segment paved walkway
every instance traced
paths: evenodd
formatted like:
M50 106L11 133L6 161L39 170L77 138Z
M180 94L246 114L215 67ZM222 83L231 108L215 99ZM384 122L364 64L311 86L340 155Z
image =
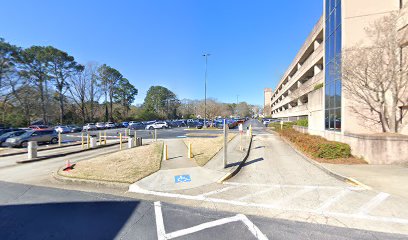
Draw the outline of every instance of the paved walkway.
M344 176L353 178L377 190L386 192L403 197L408 199L408 167L396 165L346 165L322 164L327 168L331 170Z
M229 160L227 169L223 167L223 150L219 151L214 158L207 163L204 168L197 165L194 158L192 159L187 158L187 151L188 149L183 140L179 139L173 140L165 140L164 143L168 145L169 152L168 153L169 160L162 160L161 170L133 184L129 187L129 191L149 190L152 191L166 191L185 190L216 183L232 170L237 167L242 160L245 153L239 149L241 143L239 135L228 143L228 156ZM242 143L245 146L250 143L245 144L245 139L244 137Z

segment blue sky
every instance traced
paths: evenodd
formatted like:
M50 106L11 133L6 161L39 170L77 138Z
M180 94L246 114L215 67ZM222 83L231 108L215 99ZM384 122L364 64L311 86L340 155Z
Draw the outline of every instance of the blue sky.
M75 57L78 62L83 63L90 61L107 64L117 69L140 90L135 102L142 103L148 88L153 85L164 85L177 94L179 98L204 99L204 79L205 61L201 54L207 52L212 54L209 58L207 96L225 102L235 102L239 94L239 101L246 101L252 104L263 105L263 88L268 87L274 88L322 13L323 0L246 0L167 0L87 1L71 0L16 1L0 0L2 8L0 16L0 36L13 44L24 47L35 45L51 45L67 52Z

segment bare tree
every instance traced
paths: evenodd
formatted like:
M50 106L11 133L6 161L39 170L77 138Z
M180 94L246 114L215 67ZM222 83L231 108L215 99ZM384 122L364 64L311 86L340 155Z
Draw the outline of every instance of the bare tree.
M405 114L399 111L399 106L408 104L408 62L407 55L403 56L399 41L397 25L398 15L392 14L376 22L366 30L367 36L370 41L368 45L355 47L343 51L341 67L337 66L336 69L341 69L344 91L348 98L354 102L350 107L353 113L363 119L366 124L370 122L376 126L380 125L383 132L391 132L396 133L402 130L405 124L402 120Z

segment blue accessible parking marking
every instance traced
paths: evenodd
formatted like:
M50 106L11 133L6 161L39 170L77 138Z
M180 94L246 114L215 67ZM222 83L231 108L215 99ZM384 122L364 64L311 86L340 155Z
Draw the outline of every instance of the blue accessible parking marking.
M175 179L175 183L186 182L191 182L191 178L190 175L178 175L174 177Z

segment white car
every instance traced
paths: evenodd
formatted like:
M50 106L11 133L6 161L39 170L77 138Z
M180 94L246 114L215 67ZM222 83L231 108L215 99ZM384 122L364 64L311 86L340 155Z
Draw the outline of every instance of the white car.
M165 122L155 122L155 123L147 125L145 128L147 130L159 129L168 128L168 124Z
M97 130L97 126L93 123L87 123L87 124L83 126L83 129L84 131Z
M105 123L103 122L97 122L95 126L96 126L97 129L105 129Z
M71 128L67 126L57 126L53 129L57 132L60 133L67 133L71 132Z
M110 129L114 128L117 126L112 122L108 122L105 124L105 128Z

